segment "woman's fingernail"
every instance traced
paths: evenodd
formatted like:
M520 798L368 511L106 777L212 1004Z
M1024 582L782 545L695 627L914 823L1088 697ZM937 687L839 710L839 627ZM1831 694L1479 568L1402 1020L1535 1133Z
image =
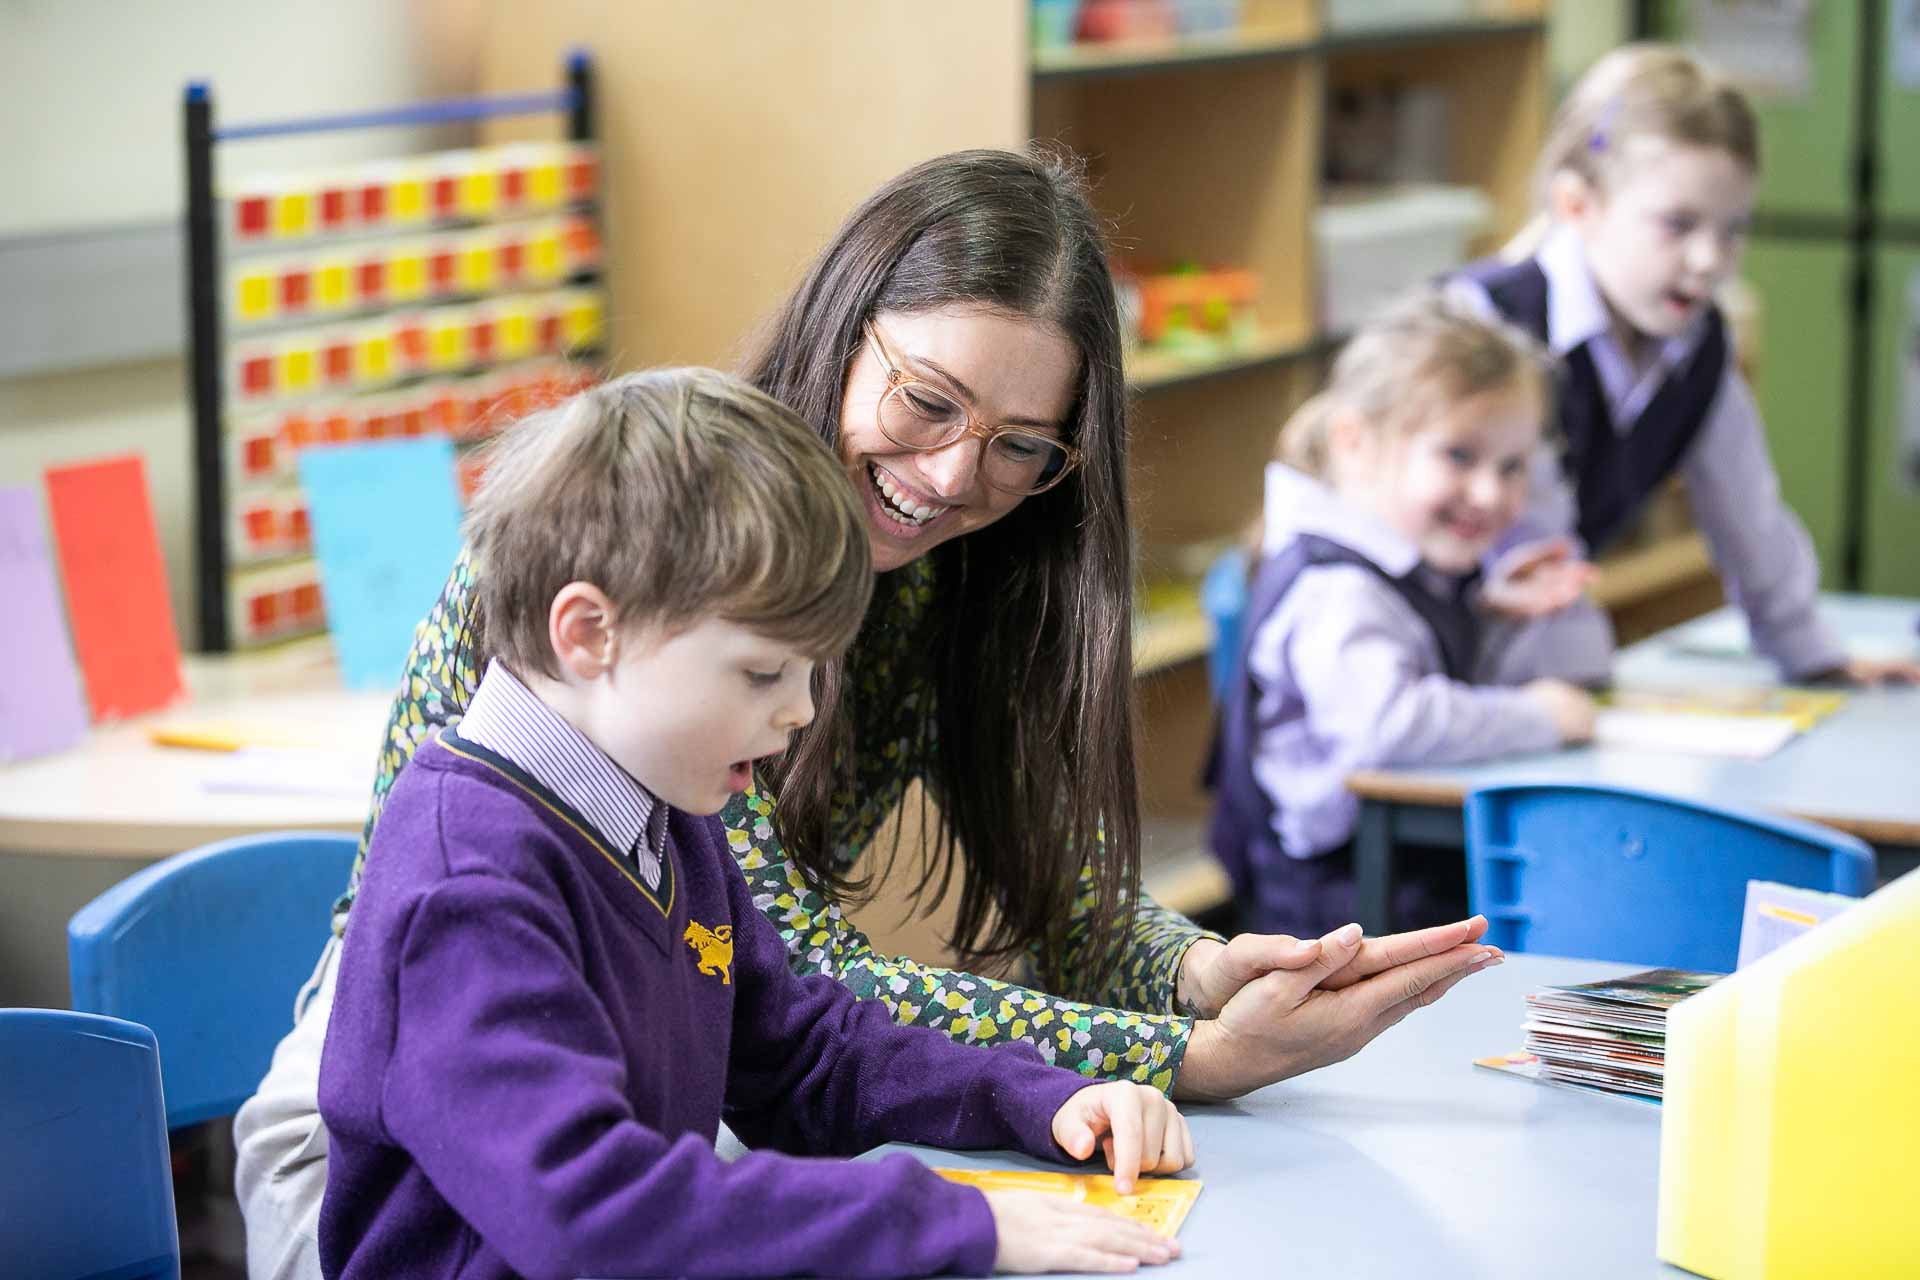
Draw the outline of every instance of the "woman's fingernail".
M1358 923L1349 923L1335 933L1335 940L1342 945L1354 945L1360 941L1363 933L1362 926Z

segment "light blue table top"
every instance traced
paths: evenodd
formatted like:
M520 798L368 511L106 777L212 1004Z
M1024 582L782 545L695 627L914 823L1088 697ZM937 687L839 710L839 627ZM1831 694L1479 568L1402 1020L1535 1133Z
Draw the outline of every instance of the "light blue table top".
M1860 831L1871 841L1920 845L1920 687L1852 690L1844 707L1767 758L1750 760L1588 746L1467 766L1391 770L1395 779L1455 785L1464 790L1489 783L1523 781L1602 782L1684 795L1712 803L1759 808L1827 821L1849 830L1868 824L1906 834ZM1620 688L1673 690L1775 684L1779 677L1771 664L1748 653L1726 651L1726 641L1744 644L1744 626L1734 610L1722 609L1628 647L1616 659L1615 679ZM1855 653L1882 657L1899 654L1920 659L1920 601L1827 594L1821 611Z
M1684 1277L1654 1257L1660 1113L1641 1105L1564 1090L1475 1068L1471 1060L1520 1048L1524 993L1544 985L1585 981L1631 971L1633 966L1520 955L1459 985L1434 1007L1413 1014L1351 1060L1266 1089L1234 1104L1187 1109L1204 1189L1180 1234L1185 1256L1174 1264L1140 1273L1167 1277L1408 1276L1428 1280L1534 1274L1556 1277ZM896 1146L937 1167L1055 1168L1009 1153L968 1154Z

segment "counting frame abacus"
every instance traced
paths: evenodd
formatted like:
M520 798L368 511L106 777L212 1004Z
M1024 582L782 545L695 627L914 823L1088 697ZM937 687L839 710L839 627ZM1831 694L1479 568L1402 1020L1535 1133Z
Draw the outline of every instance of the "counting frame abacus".
M324 605L295 463L301 449L358 441L444 433L453 439L463 494L478 478L472 447L504 422L598 380L607 346L605 300L600 286L602 185L593 137L591 64L577 51L567 60L566 87L553 93L456 99L379 112L215 128L209 87L189 84L183 98L188 182L188 274L196 491L196 553L202 647L211 651L249 647L325 629ZM385 160L321 172L215 178L216 148L250 139L556 113L567 119L564 141L516 143Z

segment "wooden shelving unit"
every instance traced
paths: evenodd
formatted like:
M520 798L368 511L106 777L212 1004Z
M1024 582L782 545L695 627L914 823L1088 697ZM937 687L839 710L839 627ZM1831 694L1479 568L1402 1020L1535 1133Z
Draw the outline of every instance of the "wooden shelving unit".
M748 24L722 5L606 6L595 0L552 0L488 32L485 87L498 92L543 84L559 51L578 43L596 56L609 207L633 212L607 229L614 367L681 361L729 365L847 211L881 182L915 162L955 148L1050 141L1083 154L1122 255L1142 260L1192 260L1253 268L1262 278L1254 341L1237 351L1201 359L1137 352L1127 370L1137 401L1132 483L1143 578L1163 579L1191 566L1193 548L1236 539L1260 508L1261 472L1280 424L1317 382L1332 341L1319 326L1312 218L1321 196L1322 135L1328 92L1352 84L1438 85L1451 101L1447 180L1482 186L1497 210L1485 249L1522 225L1547 108L1546 0L1482 0L1474 18L1456 23L1327 32L1319 0L1245 0L1239 31L1201 39L1033 50L1027 0L973 0L963 5L767 5ZM1195 851L1206 800L1198 782L1212 723L1204 660L1211 639L1197 613L1155 612L1138 635L1141 779L1153 883Z
M1165 579L1193 557L1186 549L1236 539L1259 510L1263 468L1280 424L1317 383L1336 340L1319 326L1312 221L1319 199L1326 96L1337 89L1386 83L1440 87L1451 107L1447 180L1480 186L1495 205L1494 223L1475 251L1484 251L1514 232L1530 215L1530 176L1546 124L1547 72L1543 2L1485 4L1479 17L1458 23L1326 32L1314 0L1257 0L1246 7L1246 27L1234 37L1037 51L1032 63L1031 132L1088 156L1098 202L1117 228L1124 254L1147 260L1184 259L1252 267L1262 278L1257 341L1229 356L1192 362L1145 350L1131 358L1128 376L1137 398L1133 494L1144 576ZM1207 799L1199 782L1213 716L1204 671L1212 634L1200 613L1155 609L1135 642L1141 713L1141 774L1150 882L1177 895L1184 910L1213 906L1226 885L1201 850Z

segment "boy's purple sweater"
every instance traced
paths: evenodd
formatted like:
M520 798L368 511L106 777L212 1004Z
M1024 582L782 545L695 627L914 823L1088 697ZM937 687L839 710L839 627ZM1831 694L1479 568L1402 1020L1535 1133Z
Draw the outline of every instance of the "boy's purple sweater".
M1050 1137L1051 1116L1090 1080L1044 1065L1027 1045L987 1050L895 1022L826 976L794 977L778 934L754 904L714 821L670 814L666 876L652 893L582 817L512 764L450 734L422 746L389 795L349 931L321 1068L319 1103L332 1143L318 1238L327 1276L537 1277L986 1274L997 1240L984 1198L901 1155L865 1164L754 1151L729 1164L712 1150L720 1117L753 1147L848 1155L894 1139L952 1148L1015 1147L1054 1160L1069 1159Z

